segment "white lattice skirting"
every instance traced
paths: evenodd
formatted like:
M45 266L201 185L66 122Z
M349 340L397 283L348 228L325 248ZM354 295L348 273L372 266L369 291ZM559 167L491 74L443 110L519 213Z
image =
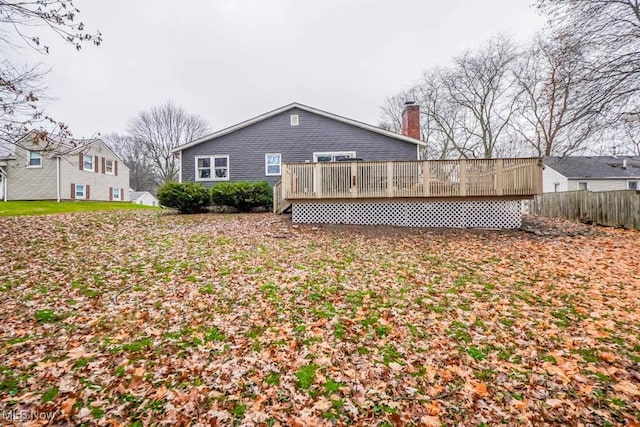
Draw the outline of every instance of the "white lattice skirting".
M390 202L328 202L316 203L312 202L292 203L292 222L297 223L318 223L372 225L387 225L417 227L449 227L472 228L518 228L521 224L520 202L509 200L497 200L493 201L449 201L427 202L396 201Z

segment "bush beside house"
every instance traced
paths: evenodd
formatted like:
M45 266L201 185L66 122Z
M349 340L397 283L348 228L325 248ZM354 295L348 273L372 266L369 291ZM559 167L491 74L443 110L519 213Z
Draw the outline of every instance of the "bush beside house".
M272 205L272 187L264 180L263 182L246 182L218 183L209 190L198 183L168 183L162 186L158 192L158 199L161 205L175 209L184 214L206 212L210 205L230 207L242 212L248 212L260 207L270 209Z
M210 204L210 197L208 189L197 183L179 183L171 182L163 185L158 192L158 199L161 205L175 209L184 214L197 213L205 212Z
M243 212L250 212L253 208L262 207L272 208L272 188L266 181L256 182L248 182L230 182L218 183L211 188L211 200L213 205L222 206L231 206Z

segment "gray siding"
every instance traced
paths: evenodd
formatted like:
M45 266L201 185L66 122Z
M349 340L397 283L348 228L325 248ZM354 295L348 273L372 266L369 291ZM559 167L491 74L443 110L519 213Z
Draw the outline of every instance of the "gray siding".
M186 149L182 153L182 181L195 181L195 155L229 155L229 165L230 181L250 180L248 181L265 180L273 185L280 180L280 176L265 176L265 153L281 153L283 163L313 161L313 153L329 151L355 151L357 157L368 161L401 160L417 160L418 152L416 144L405 142L299 109L294 108L237 131ZM299 115L299 126L291 126L289 117L293 114ZM204 181L203 185L210 186L216 182Z

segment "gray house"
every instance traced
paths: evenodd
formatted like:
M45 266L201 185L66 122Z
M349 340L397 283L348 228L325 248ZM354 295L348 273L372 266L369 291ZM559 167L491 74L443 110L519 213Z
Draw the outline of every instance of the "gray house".
M408 105L408 122L402 135L357 121L297 103L292 103L178 147L172 151L180 158L180 182L199 182L206 186L222 181L253 181L264 180L273 185L281 179L282 164L297 162L329 162L349 158L356 158L369 161L406 160L419 160L424 143L419 140L419 113L417 105Z
M103 141L97 139L75 142L58 142L40 138L38 134L32 131L16 142L12 153L3 155L0 159L0 200L74 200L121 201L129 200L129 170L121 160Z
M636 190L640 189L640 156L577 156L573 157L544 157L543 184L544 193L582 190L599 191L622 190L632 189Z

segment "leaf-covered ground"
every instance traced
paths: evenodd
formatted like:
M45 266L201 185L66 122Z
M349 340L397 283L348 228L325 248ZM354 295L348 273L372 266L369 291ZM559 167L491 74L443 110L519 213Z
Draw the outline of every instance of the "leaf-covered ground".
M597 228L593 232L541 235L520 231L417 230L386 227L292 226L286 218L269 215L169 215L152 211L121 211L33 217L0 217L0 344L0 408L3 414L32 414L20 423L46 425L37 415L54 414L53 424L122 425L424 425L638 425L640 414L640 232Z

